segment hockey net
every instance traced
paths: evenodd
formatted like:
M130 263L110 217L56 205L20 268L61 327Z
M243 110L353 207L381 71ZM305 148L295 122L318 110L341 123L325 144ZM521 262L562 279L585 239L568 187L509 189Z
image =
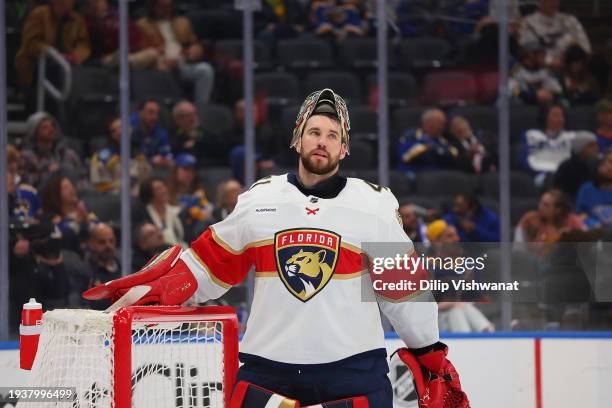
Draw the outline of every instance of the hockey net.
M76 401L61 403L20 404L21 407L83 407L94 408L111 407L116 408L139 407L194 407L219 408L227 406L238 364L238 326L235 313L231 307L214 306L210 307L130 307L121 309L114 314L88 310L56 310L44 313L43 329L29 384L38 387L76 387Z

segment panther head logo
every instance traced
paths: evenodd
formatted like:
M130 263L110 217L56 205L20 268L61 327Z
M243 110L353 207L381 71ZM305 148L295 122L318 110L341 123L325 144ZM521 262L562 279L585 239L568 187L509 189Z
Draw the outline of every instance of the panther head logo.
M290 293L302 302L306 302L322 290L331 280L338 262L341 238L338 234L326 230L311 228L295 228L277 232L275 236L274 251L277 271L279 277Z
M300 251L289 258L286 262L284 267L288 277L292 280L295 285L303 289L298 293L303 293L304 297L308 297L317 290L322 282L326 282L332 273L332 269L328 264L324 262L327 251L323 249L316 252L310 252L300 249ZM299 279L300 283L296 282L295 278Z

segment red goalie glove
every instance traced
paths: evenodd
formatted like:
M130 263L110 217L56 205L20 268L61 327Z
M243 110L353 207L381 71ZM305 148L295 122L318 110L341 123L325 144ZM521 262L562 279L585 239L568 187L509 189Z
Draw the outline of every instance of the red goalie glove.
M420 408L470 408L469 401L466 394L462 390L458 374L452 364L446 357L449 348L444 344L439 342L434 345L434 350L417 356L410 349L404 348L398 350L398 355L411 371L413 375L416 390L418 395Z
M83 297L90 300L110 299L114 302L134 286L145 285L151 288L136 304L144 304L179 305L188 300L195 292L198 285L194 276L180 256L182 249L177 245L161 253L153 258L137 273L121 278L113 280L92 288L83 293Z

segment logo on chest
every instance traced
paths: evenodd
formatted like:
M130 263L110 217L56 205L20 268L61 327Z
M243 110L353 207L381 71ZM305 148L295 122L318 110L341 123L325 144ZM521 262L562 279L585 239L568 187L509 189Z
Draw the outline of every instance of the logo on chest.
M279 276L290 293L303 302L307 301L321 291L332 277L336 268L339 254L341 238L338 234L330 231L318 229L299 228L281 231L275 234L274 247L275 260Z

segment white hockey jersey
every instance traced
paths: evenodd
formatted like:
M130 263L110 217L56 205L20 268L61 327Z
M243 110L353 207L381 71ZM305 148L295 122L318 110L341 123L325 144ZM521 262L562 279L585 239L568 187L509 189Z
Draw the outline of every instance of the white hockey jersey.
M297 186L289 182L288 175L270 177L256 182L250 190L240 195L236 207L229 217L206 230L181 256L198 280L198 289L190 302L199 302L220 297L232 286L242 281L254 264L255 270L255 286L251 312L241 346L241 354L287 364L319 364L335 362L356 355L386 348L379 312L379 306L389 319L400 336L409 347L425 347L438 341L437 306L434 302L368 302L363 300L361 278L364 272L361 246L363 242L410 242L397 219L398 202L389 190L355 178L348 178L345 185L335 198L323 198L305 195Z

